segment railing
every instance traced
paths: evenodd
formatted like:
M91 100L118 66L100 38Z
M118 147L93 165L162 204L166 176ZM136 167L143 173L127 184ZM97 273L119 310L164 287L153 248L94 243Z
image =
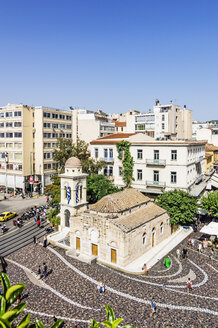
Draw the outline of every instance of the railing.
M149 165L150 165L165 166L166 164L166 160L154 159L146 159L146 164Z
M155 187L159 187L164 188L166 184L165 182L153 181L146 181L146 185L148 186Z
M114 162L114 158L104 158L102 159L106 162Z
M195 162L196 163L197 163L201 162L204 158L204 156L198 156L200 157L196 159Z

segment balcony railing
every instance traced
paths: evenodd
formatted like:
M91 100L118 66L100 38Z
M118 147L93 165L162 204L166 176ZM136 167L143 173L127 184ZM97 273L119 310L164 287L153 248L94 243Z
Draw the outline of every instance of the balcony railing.
M111 157L107 158L109 157L105 158L102 159L106 162L114 162L114 158L109 158Z
M204 156L199 156L195 161L196 164L200 162L204 159Z
M149 165L162 166L166 166L166 160L154 159L146 159L146 164Z
M164 188L166 184L165 182L153 181L146 181L146 185L149 187L159 187Z

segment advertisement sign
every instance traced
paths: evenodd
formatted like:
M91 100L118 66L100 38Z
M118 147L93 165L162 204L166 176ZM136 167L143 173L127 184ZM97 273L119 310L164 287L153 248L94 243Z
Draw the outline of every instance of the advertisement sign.
M29 183L32 184L33 184L33 176L30 176L29 179Z

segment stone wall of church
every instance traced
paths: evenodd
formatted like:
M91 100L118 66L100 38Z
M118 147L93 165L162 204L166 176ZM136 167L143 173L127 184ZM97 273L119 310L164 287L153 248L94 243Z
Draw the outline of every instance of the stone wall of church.
M155 233L154 238L154 246L158 244L171 235L171 227L169 223L169 217L166 213L146 223L130 232L126 234L125 243L125 256L122 264L124 267L148 251L152 248L152 231ZM161 225L163 222L163 226Z

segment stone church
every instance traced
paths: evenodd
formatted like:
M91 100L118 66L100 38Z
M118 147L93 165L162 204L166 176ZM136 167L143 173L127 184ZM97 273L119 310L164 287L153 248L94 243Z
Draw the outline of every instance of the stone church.
M58 240L58 236L68 236L69 243L67 248L70 255L76 257L81 260L90 262L94 260L117 267L123 268L171 235L171 228L169 222L169 217L165 210L158 206L150 199L135 189L130 188L104 197L96 203L89 206L86 199L86 180L87 174L82 173L82 168L81 163L77 158L73 157L68 159L65 165L65 173L61 174L61 222L59 231L54 239Z

